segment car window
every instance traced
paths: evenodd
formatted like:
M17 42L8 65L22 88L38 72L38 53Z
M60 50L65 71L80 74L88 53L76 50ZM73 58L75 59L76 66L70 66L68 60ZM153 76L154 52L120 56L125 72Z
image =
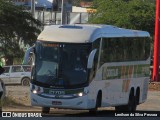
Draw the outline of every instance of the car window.
M31 72L31 66L22 66L25 72Z
M2 67L5 69L4 73L9 73L9 71L10 67Z
M12 66L12 72L23 72L23 68L22 70L21 66Z

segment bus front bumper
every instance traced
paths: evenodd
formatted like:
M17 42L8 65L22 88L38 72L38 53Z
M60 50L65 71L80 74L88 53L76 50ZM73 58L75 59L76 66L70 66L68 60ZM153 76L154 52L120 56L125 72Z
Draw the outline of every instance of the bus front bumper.
M88 96L87 95L81 96L70 98L56 98L40 95L42 94L35 94L31 92L30 96L31 98L31 105L34 106L50 107L56 108L60 108L65 109L63 108L72 109L89 109L91 108L91 103L93 103L88 100ZM88 104L89 102L90 104Z

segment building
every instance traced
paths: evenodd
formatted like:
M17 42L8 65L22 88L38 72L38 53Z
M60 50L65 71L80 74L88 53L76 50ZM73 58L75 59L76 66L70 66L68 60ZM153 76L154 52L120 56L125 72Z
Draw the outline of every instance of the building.
M47 10L51 10L54 9L52 10L56 9L53 7L58 7L56 8L57 10L55 11L60 11L61 9L62 0L35 0L35 4L36 10L42 10L40 9L45 10L43 9ZM16 5L22 5L28 7L26 8L31 8L31 1L33 0L12 0L12 2ZM63 0L64 4L64 6L68 9L66 10L71 9L71 4L69 4L68 0Z
M31 1L29 0L12 0L12 2L16 5L29 5L27 4Z

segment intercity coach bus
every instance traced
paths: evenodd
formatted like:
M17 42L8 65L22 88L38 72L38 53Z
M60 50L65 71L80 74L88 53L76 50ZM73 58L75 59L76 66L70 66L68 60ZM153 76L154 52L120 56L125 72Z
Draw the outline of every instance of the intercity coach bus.
M99 107L115 107L115 110L120 111L135 111L137 106L138 105L146 101L147 97L148 84L149 80L150 52L150 36L148 32L144 31L126 29L108 25L85 25L77 24L75 25L52 25L45 28L39 36L34 46L27 51L25 55L25 63L27 63L29 54L32 52L34 57L30 87L31 104L34 106L42 106L42 113L49 113L51 107L52 108L85 109L92 113L95 113Z

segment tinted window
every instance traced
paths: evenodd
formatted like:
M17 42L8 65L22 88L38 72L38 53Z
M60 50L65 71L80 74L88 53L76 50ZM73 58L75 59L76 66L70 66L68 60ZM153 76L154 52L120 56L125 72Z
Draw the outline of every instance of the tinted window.
M36 82L36 80L38 84L42 84L48 86L52 86L69 88L74 87L86 85L88 81L87 80L87 63L89 54L91 50L91 44L81 43L83 44L76 43L72 44L68 43L63 43L45 42L37 42L36 47L36 61L35 68L36 74L34 74L36 79L33 79L33 82Z
M22 66L25 72L31 72L31 66Z
M12 66L12 72L23 72L22 68L20 67L22 66Z
M101 65L105 63L106 62L115 62L132 61L138 61L145 60L149 57L150 53L150 42L148 38L104 38L102 42L101 58L100 63Z
M10 67L4 67L5 70L4 73L9 73L9 71Z

